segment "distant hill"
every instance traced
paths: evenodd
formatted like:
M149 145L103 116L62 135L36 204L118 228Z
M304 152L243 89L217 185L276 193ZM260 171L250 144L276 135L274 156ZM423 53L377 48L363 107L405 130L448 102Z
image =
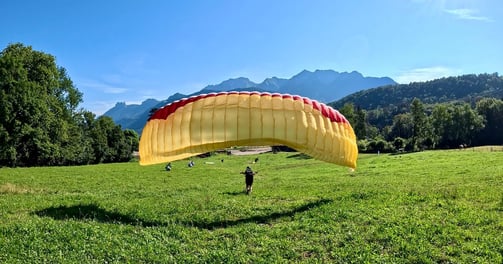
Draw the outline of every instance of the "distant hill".
M156 106L160 102L154 99L148 99L143 101L141 105L127 105L123 102L118 102L114 107L107 111L105 115L112 117L115 119L119 120L134 119L139 117L143 113L145 109L150 109Z
M121 125L125 129L132 129L140 133L148 118L150 110L154 108L159 108L171 102L194 95L206 93L228 91L253 91L285 93L298 95L308 97L315 100L326 103L340 99L344 96L358 91L385 85L397 84L390 77L365 77L360 73L356 71L350 72L339 72L331 70L317 70L313 72L305 70L289 79L285 79L274 77L265 79L262 83L255 83L243 77L226 80L216 85L208 85L201 90L193 94L185 95L178 93L171 96L167 99L159 101L154 99L149 99L145 101L140 105L127 105L122 102L117 104L112 108L103 114L112 118L114 122Z
M176 92L176 94L172 95L166 100L160 101L153 99L148 99L142 102L141 106L136 104L127 105L123 102L115 103L117 104L102 115L107 116L112 118L116 124L120 124L123 129L130 129L134 130L139 133L143 128L150 114L151 109L159 108L165 105L169 102L172 102L186 97L187 96Z
M397 83L389 77L365 77L360 73L356 71L339 73L331 70L317 70L313 72L303 71L285 82L281 89L282 92L293 94L298 94L327 103L337 100L345 96L358 91L381 86L395 84Z
M416 82L408 84L404 84L388 85L356 92L330 104L333 107L337 109L342 107L345 103L351 103L356 106L368 110L393 106L409 105L414 98L419 98L424 104L432 104L459 100L460 101L474 102L477 98L488 97L503 98L503 78L496 73L491 74L471 74L454 77L449 77L423 82Z

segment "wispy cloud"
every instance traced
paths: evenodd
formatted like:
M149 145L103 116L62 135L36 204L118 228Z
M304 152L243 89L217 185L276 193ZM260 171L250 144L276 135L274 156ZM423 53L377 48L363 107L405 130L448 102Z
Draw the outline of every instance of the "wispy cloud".
M475 20L489 22L493 21L492 19L486 16L481 15L480 16L478 11L474 9L460 8L462 9L444 9L444 13L445 12L454 16L458 18L458 19L469 20Z
M129 90L126 88L120 87L101 82L95 81L85 81L78 84L80 87L84 87L102 91L103 93L110 94L120 94L125 93Z
M109 87L105 88L104 92L110 94L120 94L124 93L128 91L129 90L125 88L113 87Z
M393 78L396 82L403 84L407 84L413 82L418 82L425 81L451 76L457 75L461 72L458 70L441 66L433 66L435 67L418 68L404 71L397 76Z

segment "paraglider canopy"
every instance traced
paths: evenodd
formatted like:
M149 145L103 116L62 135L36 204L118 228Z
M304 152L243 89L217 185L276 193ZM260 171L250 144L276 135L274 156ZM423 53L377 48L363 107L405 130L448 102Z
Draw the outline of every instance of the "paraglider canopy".
M140 164L146 165L172 161L186 158L220 149L237 146L285 145L318 159L324 161L355 168L358 153L354 131L345 117L337 111L326 105L304 97L286 94L251 92L222 92L218 93L203 94L180 100L167 105L153 113L144 127L140 141Z

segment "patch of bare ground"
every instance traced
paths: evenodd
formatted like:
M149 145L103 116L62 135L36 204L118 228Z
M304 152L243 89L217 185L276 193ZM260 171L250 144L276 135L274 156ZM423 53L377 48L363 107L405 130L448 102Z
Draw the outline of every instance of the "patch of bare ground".
M230 151L231 155L253 155L272 151L272 147L268 146L270 147L265 146L267 147L246 147L238 149L233 149L228 151Z
M9 183L5 183L0 185L0 194L20 194L35 193L35 191L29 188L24 187Z

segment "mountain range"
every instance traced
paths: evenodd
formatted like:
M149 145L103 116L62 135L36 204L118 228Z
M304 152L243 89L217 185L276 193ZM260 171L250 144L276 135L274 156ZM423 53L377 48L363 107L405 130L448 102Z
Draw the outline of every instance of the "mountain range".
M176 93L167 98L162 100L152 99L147 99L140 104L128 105L123 102L118 102L115 106L104 113L103 115L111 117L115 123L121 125L123 129L132 129L140 133L147 120L151 110L155 108L159 108L167 104L177 100L195 95L214 92L233 91L253 91L277 93L283 93L302 96L322 102L327 103L335 101L350 94L360 91L381 86L398 84L389 77L365 77L360 73L356 71L348 72L339 72L332 70L316 70L313 72L305 70L288 79L274 77L268 78L260 83L256 83L244 77L230 79L215 85L209 85L197 92L187 95Z

